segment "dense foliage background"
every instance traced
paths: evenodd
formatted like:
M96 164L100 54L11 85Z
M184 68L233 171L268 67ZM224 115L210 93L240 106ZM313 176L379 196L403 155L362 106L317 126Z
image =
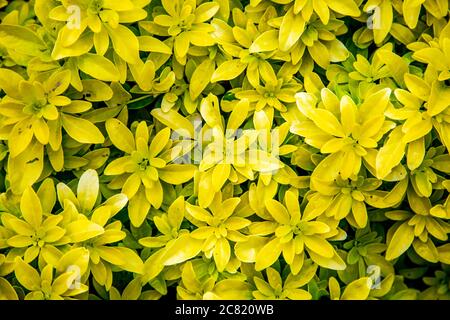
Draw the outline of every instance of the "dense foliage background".
M450 223L450 29L448 0L196 0L0 0L0 299L158 299L162 297L187 299L450 299Z

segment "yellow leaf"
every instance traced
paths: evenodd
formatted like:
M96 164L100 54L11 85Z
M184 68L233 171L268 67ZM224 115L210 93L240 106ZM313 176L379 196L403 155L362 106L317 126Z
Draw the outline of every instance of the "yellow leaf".
M141 184L141 179L137 173L135 172L128 177L124 184L122 188L122 192L127 195L128 198L133 198L138 191Z
M231 164L227 164L223 163L225 164L218 164L214 167L212 175L212 184L215 192L219 192L229 177L231 169Z
M235 243L237 244L234 247L234 252L237 258L241 261L245 263L254 263L256 259L257 254L260 250L267 242L266 238L257 236L250 236L247 241Z
M256 259L255 269L258 271L262 270L272 265L278 259L280 255L282 250L282 246L278 238L275 238L264 245L261 249L257 254Z
M106 28L101 28L101 31L99 32L94 33L94 35L93 40L95 49L97 54L101 56L104 56L107 51L109 47L110 42L109 41L109 36L107 31Z
M109 60L99 55L87 53L77 58L78 66L80 69L82 71L96 79L104 81L119 81L119 72L115 65Z
M84 212L88 212L92 210L96 202L98 196L99 188L99 180L97 172L92 169L88 169L90 170L85 171L80 178L77 189L77 196L79 203L80 209Z
M194 206L188 203L186 207L187 212L193 217L198 220L207 222L212 216L207 210L197 206Z
M58 34L58 37L55 43L51 56L55 60L59 60L68 57L73 57L80 56L89 52L93 45L93 37L92 33L87 33L79 37L79 31L82 31L82 29L75 28L73 29L75 32L70 31L70 37L67 33L67 26L64 26ZM66 46L64 43L64 39L68 39L73 36L75 43L70 44L70 46ZM73 73L72 76L72 81L74 81L78 75L75 78Z
M155 75L155 65L151 60L147 60L145 63L139 62L133 65L130 65L130 70L135 80L138 84L141 89L145 91L150 91L153 87Z
M31 144L27 151L14 158L10 158L8 161L8 169L11 186L12 191L17 194L21 194L26 188L36 182L41 175L44 165L43 161L44 153L43 146L37 142ZM25 172L28 174L23 174Z
M170 55L172 52L171 48L166 45L165 43L160 40L150 36L142 36L138 37L139 44L139 48L141 51L145 51L156 52Z
M187 53L189 49L190 41L188 32L183 32L179 34L178 34L176 38L175 37L174 48L174 52L175 56L179 59L181 59L185 58Z
M137 38L131 30L124 26L120 24L114 29L104 24L111 38L115 52L119 55L122 59L131 64L136 64L140 60L139 55L139 42Z
M9 96L15 99L21 100L21 96L18 89L21 81L24 81L23 77L21 76L17 73L9 69L4 68L0 68L0 88Z
M307 291L302 289L291 289L287 291L287 297L292 300L310 300L312 299L312 295Z
M283 17L280 28L279 35L279 47L281 51L287 51L291 49L300 38L305 29L305 21L301 14L295 14L292 6L286 13Z
M40 289L41 285L41 279L38 272L33 268L22 260L21 258L17 258L15 265L15 275L19 283L27 289L31 291L35 291Z
M271 199L267 199L265 202L266 207L269 212L274 219L280 224L289 225L290 223L291 218L286 208L279 202L275 200Z
M49 139L50 133L48 125L46 123L43 118L39 118L34 121L32 125L32 130L33 128L34 135L39 142L44 145L48 144L49 143Z
M303 265L302 269L300 271L297 275L289 274L286 279L285 282L284 288L288 289L292 289L299 288L305 285L310 282L311 279L315 276L318 266L318 265L314 263L310 260L306 260Z
M131 222L133 226L138 227L143 223L148 213L150 208L150 204L147 199L143 187L141 187L137 193L130 199L128 208L128 212Z
M18 296L16 292L9 282L5 279L0 277L0 300L18 300Z
M46 45L33 30L24 26L16 25L1 24L0 27L0 43L7 48L12 49L20 53L32 56L41 56L46 48Z
M250 300L252 297L251 292L251 288L250 284L245 282L238 279L226 279L219 282L215 285L213 290L206 292L203 296L203 300Z
M64 272L69 270L75 266L79 268L81 277L87 270L89 262L89 251L85 248L74 248L65 253L59 260L56 266L57 272Z
M104 138L102 134L98 128L88 120L67 115L61 115L62 123L63 127L69 135L75 140L82 143L91 143L96 144L104 142Z
M77 279L78 275L76 271L71 271L73 272L66 272L57 277L54 281L52 285L52 295L61 295L68 291L76 278ZM87 286L85 289L87 290Z
M330 11L328 7L329 5L323 0L317 0L313 1L313 8L315 12L316 12L323 24L327 25L329 21Z
M340 287L338 282L335 277L330 277L328 283L329 291L331 300L339 300L341 295L341 292Z
M415 239L413 242L413 246L414 250L419 256L428 261L432 263L436 263L439 262L439 253L437 249L430 238L427 238L429 239L425 242L420 241L419 239Z
M422 7L422 3L426 1L422 0L404 0L403 2L402 11L409 13L404 15L404 18L407 25L410 29L414 29L416 26L418 22L420 11Z
M69 223L66 228L67 233L66 234L70 237L73 242L82 242L95 237L103 233L104 231L103 227L86 219L82 219Z
M400 84L404 84L404 77L409 71L409 67L406 61L402 58L389 50L381 49L376 51L376 53L380 58L387 66L392 74L395 80Z
M167 244L166 249L164 253L160 258L163 265L168 266L178 264L191 259L199 254L203 246L204 241L202 240L192 238L189 234L185 234L172 241Z
M194 128L192 123L187 119L172 109L165 112L160 108L156 108L151 111L152 116L153 116L159 121L173 130L183 137L190 138L194 138Z
M86 79L81 81L83 88L82 92L84 96L87 101L96 102L102 102L110 100L113 96L113 91L110 86L103 82L95 79Z
M403 141L403 135L401 127L397 127L391 132L387 141L383 147L379 150L376 159L376 164L377 178L381 179L387 176L396 165L400 163L404 156L406 144Z
M194 71L190 80L189 91L191 99L194 100L199 96L209 83L212 76L214 72L215 64L213 60L207 58L199 65L197 67Z
M309 235L303 237L304 242L307 248L309 249L308 252L312 251L317 254L326 258L332 258L335 254L335 252L332 246L324 239L319 236L315 235Z
M218 81L229 80L233 79L237 77L246 69L247 65L243 63L239 60L237 59L233 59L235 60L228 60L219 65L212 75L211 80L213 83Z
M170 128L165 128L163 129L157 133L151 142L149 149L149 153L151 157L155 157L162 151L169 141L170 139L170 132L171 134Z
M256 38L252 44L249 49L249 53L253 53L271 51L278 49L278 31L276 30L270 30L263 33Z
M213 255L216 266L218 271L221 272L224 270L230 260L231 252L230 244L226 238L219 238L216 243L214 249Z
M449 107L450 103L450 89L446 86L445 86L443 81L433 81L431 88L431 92L428 100L427 107L427 114L430 116L434 116L439 114L443 112Z
M141 279L137 278L135 278L126 286L122 294L122 299L125 300L136 300L140 297L142 289L141 283Z
M383 0L379 5L379 9L377 8L376 10L380 10L378 14L374 12L373 20L373 24L374 40L376 44L381 44L384 39L388 35L392 25L393 19L393 10L391 1Z
M366 226L368 219L367 211L366 206L364 203L365 202L353 200L352 203L352 213L355 220L359 228L363 228Z
M204 3L198 6L194 12L195 18L194 23L199 23L204 22L210 19L219 11L220 7L218 3L212 2L207 2L209 3Z
M7 243L8 246L12 247L21 248L25 248L31 246L33 243L33 241L31 237L22 235L15 235L8 239L6 243Z
M346 136L343 128L341 124L335 116L330 111L323 109L315 109L313 115L313 120L318 127L328 133L337 137L344 137Z
M354 281L347 285L346 289L345 287L343 294L342 292L341 300L366 300L369 295L372 284L371 278L365 277L362 278Z
M161 206L163 198L163 191L162 186L160 180L158 180L154 182L149 186L145 186L145 195L147 199L153 207L157 209Z
M29 118L25 118L25 119L18 122L13 128L8 138L9 144L8 144L11 157L15 157L22 153L30 144L33 138L33 119Z
M414 239L414 228L406 223L402 223L398 229L396 230L389 243L386 253L386 260L392 260L398 257L408 249L412 243Z
M310 250L308 253L312 260L319 265L325 268L335 270L343 270L347 267L345 263L339 255L336 252L332 258L326 258Z
M349 135L352 131L353 130L357 120L358 116L358 110L356 105L350 97L346 95L342 98L340 102L340 106L341 120L342 126L346 134Z
M330 54L334 51L332 50L328 50L327 46L321 43L323 42L315 41L313 46L308 46L307 49L313 60L321 67L325 69L329 66L331 60L331 56Z
M247 118L250 105L248 100L246 99L241 99L236 105L231 113L227 123L227 125L226 129L235 131L236 130L243 124L246 119Z
M446 264L450 264L450 244L445 244L437 248L439 256L439 261Z
M429 48L425 48L417 51L413 54L413 58L421 62L430 64L434 66L440 70L446 70L447 66L446 65L446 59L445 55L440 49L431 47Z
M163 254L164 254L165 250L163 249L159 250L154 253L145 261L144 266L144 274L142 280L145 281L149 281L155 278L164 268L164 266L160 259Z
M189 31L188 34L189 40L193 45L203 47L214 46L215 42L214 38L208 33L199 31Z
M343 15L349 15L347 16L357 17L360 15L360 11L357 4L352 0L343 0L337 1L329 0L325 0L328 6L334 11L339 13Z
M27 222L37 230L40 226L42 221L42 209L40 201L37 195L31 187L25 189L21 199L20 206L22 215Z
M110 138L112 143L119 149L129 154L131 154L135 149L135 143L133 135L129 129L119 120L114 118L112 119L108 119L105 124L106 125L106 129Z

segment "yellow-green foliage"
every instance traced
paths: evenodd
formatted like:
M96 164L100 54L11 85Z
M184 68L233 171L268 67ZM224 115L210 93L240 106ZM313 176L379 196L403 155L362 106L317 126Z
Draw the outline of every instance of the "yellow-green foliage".
M0 0L0 299L158 299L165 295L180 299L450 299L450 152L450 33L449 0Z

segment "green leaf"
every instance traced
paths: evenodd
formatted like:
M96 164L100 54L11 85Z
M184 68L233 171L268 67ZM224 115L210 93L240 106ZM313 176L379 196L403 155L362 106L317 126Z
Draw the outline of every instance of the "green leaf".
M127 104L127 108L130 110L137 110L150 106L155 100L154 96L146 95L132 100Z

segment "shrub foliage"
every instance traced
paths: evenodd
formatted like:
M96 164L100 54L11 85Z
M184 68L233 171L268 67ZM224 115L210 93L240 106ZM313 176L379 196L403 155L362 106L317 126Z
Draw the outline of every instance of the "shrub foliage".
M156 299L163 298L194 299L450 299L450 174L450 29L448 0L82 0L0 0L0 299Z

